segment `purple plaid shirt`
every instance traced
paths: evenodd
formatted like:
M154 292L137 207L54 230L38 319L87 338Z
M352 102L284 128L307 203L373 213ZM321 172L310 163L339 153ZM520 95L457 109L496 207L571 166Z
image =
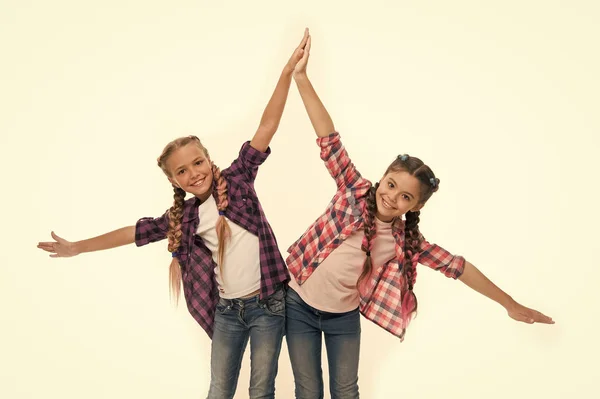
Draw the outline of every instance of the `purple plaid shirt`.
M229 204L225 212L226 217L259 238L261 284L260 298L264 299L274 293L281 285L289 280L289 273L279 250L275 236L268 222L255 192L254 183L259 167L266 159L270 153L270 148L264 153L253 148L247 141L242 147L238 157L229 167L221 172L228 184L228 194ZM184 294L189 312L212 339L216 304L220 298L214 272L215 264L211 252L196 233L199 222L199 206L201 201L195 196L184 202L181 244L177 252L182 271ZM166 238L169 223L168 210L161 217L155 218L146 217L139 220L136 225L135 244L140 246ZM213 190L213 195L216 201L216 190Z

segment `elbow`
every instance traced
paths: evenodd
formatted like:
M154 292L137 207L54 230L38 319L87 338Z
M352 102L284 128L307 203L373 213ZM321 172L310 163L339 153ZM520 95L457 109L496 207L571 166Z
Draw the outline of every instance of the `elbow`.
M270 136L274 135L278 128L278 123L274 122L264 122L259 125L258 132L257 132L259 135Z

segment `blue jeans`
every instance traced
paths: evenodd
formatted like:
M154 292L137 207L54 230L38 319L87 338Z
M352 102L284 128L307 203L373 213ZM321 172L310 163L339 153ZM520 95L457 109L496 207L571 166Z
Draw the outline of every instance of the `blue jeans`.
M278 360L285 328L285 289L280 289L264 301L260 301L258 296L246 299L234 299L230 300L221 298L216 307L214 334L212 339L211 360L211 380L208 399L233 399L236 389L243 355L249 339L250 341L251 375L249 390L249 398L253 399L266 398L274 398L275 384L275 379L278 369Z
M358 309L344 313L331 313L320 311L305 303L293 289L288 288L286 303L287 307L286 322L286 339L295 381L295 394L297 399L323 399L324 393L321 360L322 337L324 333L329 369L330 393L332 399L350 399L359 398L358 385L358 369L361 331L360 324L360 314Z

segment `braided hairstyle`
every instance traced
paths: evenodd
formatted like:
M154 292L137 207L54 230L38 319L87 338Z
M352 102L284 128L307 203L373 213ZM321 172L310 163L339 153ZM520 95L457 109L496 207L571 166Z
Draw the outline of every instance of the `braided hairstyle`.
M401 310L404 327L401 339L404 335L406 327L417 309L417 300L413 290L416 279L416 269L422 238L418 227L420 211L408 211L405 215L405 221L404 232L405 236L403 252L404 256L402 267L402 273L404 280L401 290L402 300ZM440 180L436 178L432 170L418 158L404 154L396 158L388 167L385 173L404 171L418 179L420 183L419 204L425 204L432 194L438 190ZM366 259L360 276L357 283L357 288L367 278L371 275L373 268L370 251L376 234L376 227L374 220L377 211L376 194L379 182L369 189L366 198L366 211L364 215L364 236L361 249L366 253Z
M167 233L168 245L168 251L172 253L173 257L169 269L170 293L177 303L180 296L182 276L181 271L181 267L176 256L177 249L181 246L183 210L186 193L183 189L173 185L174 195L174 201L172 207L168 210L169 228ZM213 174L213 187L216 187L218 194L217 206L219 211L219 217L216 228L217 231L219 251L218 261L219 265L222 263L226 239L230 236L230 229L223 214L228 205L227 194L227 184L219 169L215 164L211 162L211 170ZM194 136L179 137L167 144L157 160L158 165L166 176L170 178L173 177L167 167L167 161L172 154L178 149L192 143L198 146L209 160L210 159L208 151L201 143L198 137Z
M219 265L219 269L221 273L221 278L224 279L222 266L224 261L225 245L231 236L231 230L224 216L224 212L228 205L227 190L227 183L217 166L212 162L213 184L217 191L217 207L219 212L219 216L216 225L216 229L218 240L217 264Z
M364 215L364 236L362 242L361 248L366 254L366 258L361 275L360 276L357 283L357 288L362 283L364 279L371 275L372 269L371 253L370 252L373 241L376 235L376 226L374 219L377 211L376 196L376 192L379 186L379 183L377 183L369 189L366 198L366 212Z

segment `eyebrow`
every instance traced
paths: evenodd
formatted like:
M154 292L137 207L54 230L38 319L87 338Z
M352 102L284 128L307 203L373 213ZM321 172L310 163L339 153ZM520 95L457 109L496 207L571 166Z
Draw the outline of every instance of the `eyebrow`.
M414 199L415 197L412 193L405 191L401 192L405 194L406 194L412 198L410 199ZM394 179L392 177L388 177L388 179L392 181L392 183L396 186L398 186Z
M191 162L192 164L198 161L199 160L204 160L204 157L200 156L196 158ZM177 172L186 167L184 166L186 165L181 165L175 169L175 172Z

